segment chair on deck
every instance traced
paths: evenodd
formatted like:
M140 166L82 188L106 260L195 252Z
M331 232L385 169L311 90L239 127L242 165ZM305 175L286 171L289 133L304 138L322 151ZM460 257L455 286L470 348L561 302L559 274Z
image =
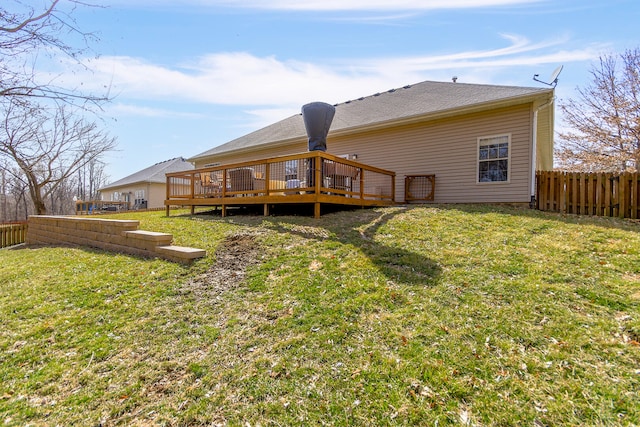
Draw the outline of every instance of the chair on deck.
M241 168L237 169L233 169L228 171L230 190L231 192L246 191L250 191L254 190L254 170L251 168Z
M329 178L330 182L328 186L335 189L346 191L352 191L353 187L353 181L359 177L360 172L360 168L345 164L330 162L324 162L323 167L323 173L324 177Z
M222 184L217 175L213 171L208 173L200 173L200 183L202 190L203 194L207 197L214 197L218 196L222 191Z

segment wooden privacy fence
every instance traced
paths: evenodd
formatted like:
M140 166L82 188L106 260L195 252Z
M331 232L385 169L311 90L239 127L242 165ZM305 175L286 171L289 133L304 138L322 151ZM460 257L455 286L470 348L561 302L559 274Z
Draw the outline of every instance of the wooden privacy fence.
M0 248L3 248L23 243L25 242L26 235L27 229L27 222L18 222L20 223L0 224Z
M640 217L640 174L636 173L615 174L611 173L580 173L553 171L539 171L536 175L537 180L536 193L537 210L549 211L583 215L600 216L605 216L636 219Z

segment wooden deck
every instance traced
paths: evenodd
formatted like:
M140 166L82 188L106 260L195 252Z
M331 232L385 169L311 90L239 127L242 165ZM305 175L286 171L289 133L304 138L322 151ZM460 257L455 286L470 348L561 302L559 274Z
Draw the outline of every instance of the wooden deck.
M377 168L319 151L241 163L231 164L167 174L167 193L165 201L167 217L171 206L190 206L193 213L196 206L221 207L223 217L227 212L227 208L250 205L263 205L265 215L269 215L270 206L281 204L304 204L313 205L315 218L320 218L322 205L369 206L386 206L395 204L395 172Z

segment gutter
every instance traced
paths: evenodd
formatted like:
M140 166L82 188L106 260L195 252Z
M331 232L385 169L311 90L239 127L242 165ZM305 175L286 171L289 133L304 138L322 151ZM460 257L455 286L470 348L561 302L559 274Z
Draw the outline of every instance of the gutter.
M537 152L537 139L538 117L538 111L554 103L555 99L555 95L552 98L543 104L534 109L533 124L532 147L531 181L530 186L530 208L535 208L536 204L535 194L536 186L536 174Z

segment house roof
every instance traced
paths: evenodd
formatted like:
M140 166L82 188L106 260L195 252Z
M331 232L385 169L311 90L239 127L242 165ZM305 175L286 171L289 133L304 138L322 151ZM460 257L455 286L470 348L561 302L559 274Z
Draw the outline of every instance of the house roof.
M358 131L442 116L459 114L498 105L506 105L529 101L541 96L553 96L553 89L543 88L489 85L427 81L336 104L336 110L329 135ZM189 159L193 161L236 151L241 151L306 138L306 133L301 113L285 119L206 151Z
M193 164L181 157L176 158L154 164L154 165L100 188L100 192L106 190L113 188L142 183L166 183L166 173L178 172L193 169L194 168Z

